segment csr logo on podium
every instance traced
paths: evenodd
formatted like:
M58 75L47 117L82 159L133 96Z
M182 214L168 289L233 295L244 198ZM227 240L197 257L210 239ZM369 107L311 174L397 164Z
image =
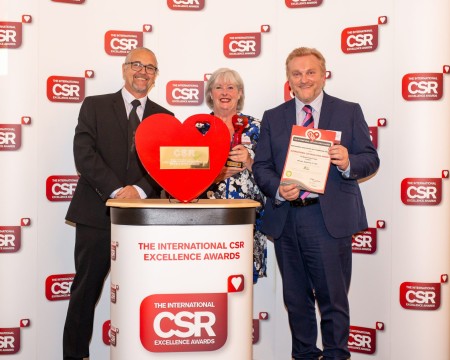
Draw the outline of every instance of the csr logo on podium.
M225 344L227 337L227 304L227 293L199 293L197 294L162 294L150 295L142 301L140 309L140 339L144 348L151 352L176 352L213 351L219 349Z

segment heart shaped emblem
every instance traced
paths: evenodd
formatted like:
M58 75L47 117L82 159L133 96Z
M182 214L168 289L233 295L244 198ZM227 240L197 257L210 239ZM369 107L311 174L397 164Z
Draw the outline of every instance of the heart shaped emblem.
M318 131L311 130L307 130L306 132L306 136L311 140L309 141L314 141L320 138L320 132Z
M166 114L154 114L144 119L137 129L135 139L137 153L144 167L150 175L168 194L181 202L189 202L197 197L207 189L219 174L227 159L230 146L230 132L222 120L212 115L206 114L200 114L189 117L182 123L173 116Z

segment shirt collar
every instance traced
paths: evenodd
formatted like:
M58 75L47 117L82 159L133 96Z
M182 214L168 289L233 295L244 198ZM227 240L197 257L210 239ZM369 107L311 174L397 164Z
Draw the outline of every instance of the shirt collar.
M129 104L131 107L131 102L136 99L135 98L124 86L122 89L122 95L127 104ZM147 99L147 96L144 96L144 97L137 99L141 102L142 108L145 108L146 103Z
M320 94L310 103L307 105L310 105L312 107L313 111L321 113L320 112L320 110L322 105L324 94L323 89ZM295 96L295 101L296 109L303 109L303 107L307 104L305 104L302 102L296 97Z

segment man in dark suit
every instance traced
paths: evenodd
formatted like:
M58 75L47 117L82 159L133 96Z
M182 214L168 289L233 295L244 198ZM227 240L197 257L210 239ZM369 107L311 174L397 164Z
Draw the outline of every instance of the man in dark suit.
M110 267L110 225L109 210L105 204L109 198L124 199L160 198L161 189L145 170L138 158L134 146L134 133L136 128L131 127L132 118L136 118L136 123L152 114L171 112L150 100L146 95L154 85L158 72L158 66L155 54L146 48L138 48L129 52L122 67L124 87L117 93L88 97L84 101L81 107L74 138L74 152L75 164L80 177L66 217L67 220L76 224L75 257L76 274L71 289L71 294L63 336L63 352L65 360L79 360L89 357L89 345L92 334L95 306L101 294L103 284Z
M292 335L292 358L297 359L348 359L350 355L347 345L350 325L348 295L351 275L352 235L368 227L365 211L359 186L357 181L375 173L379 165L379 158L370 138L369 131L360 106L328 95L323 90L326 78L325 59L319 51L309 48L298 48L290 53L286 61L287 80L296 98L265 112L262 119L260 138L258 142L253 170L257 184L267 197L262 231L273 237L277 259L283 282L283 295ZM340 131L342 135L340 145L334 145L329 148L331 163L324 194L302 193L296 184L279 185L287 153L293 125L302 125L303 118L312 116L314 128ZM323 351L316 346L318 333L315 306L316 300L320 311Z

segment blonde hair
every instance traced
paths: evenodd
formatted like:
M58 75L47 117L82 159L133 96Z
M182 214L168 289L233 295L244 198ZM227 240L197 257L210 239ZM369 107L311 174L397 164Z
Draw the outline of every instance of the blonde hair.
M288 71L288 65L291 60L297 57L312 55L316 57L319 60L321 69L324 74L326 73L326 62L324 57L321 53L321 52L314 48L302 47L300 47L295 49L290 53L286 59L286 64L285 62L286 70L286 74Z

